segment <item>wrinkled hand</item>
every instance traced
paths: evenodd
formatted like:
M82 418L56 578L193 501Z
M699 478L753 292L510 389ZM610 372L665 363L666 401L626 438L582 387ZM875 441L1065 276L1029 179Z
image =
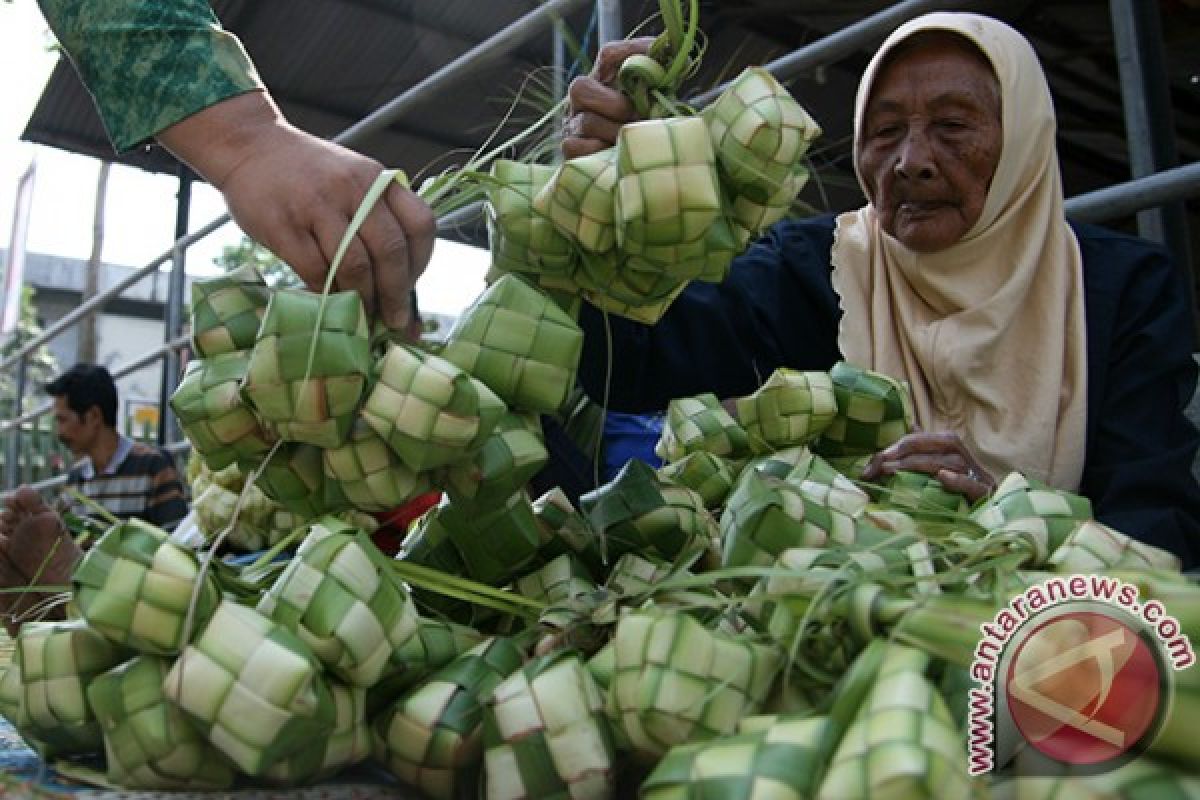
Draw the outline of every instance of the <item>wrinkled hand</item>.
M598 152L614 145L619 131L623 124L636 120L636 114L628 98L615 88L618 69L629 56L647 53L654 40L652 36L606 43L599 51L595 65L590 75L574 79L568 89L569 109L561 148L566 159Z
M863 473L863 479L871 481L904 470L925 473L937 479L946 489L963 495L973 503L989 494L995 487L995 480L972 456L956 433L944 432L934 433L916 432L907 435L872 457Z
M159 133L158 140L223 194L233 218L245 232L291 266L311 290L321 290L338 247L365 194L383 168L379 162L290 126L265 92L253 91L219 102ZM394 183L379 199L349 246L336 274L335 289L359 291L368 313L379 317L390 329L403 329L410 321L410 292L431 257L436 230L434 214L415 194Z

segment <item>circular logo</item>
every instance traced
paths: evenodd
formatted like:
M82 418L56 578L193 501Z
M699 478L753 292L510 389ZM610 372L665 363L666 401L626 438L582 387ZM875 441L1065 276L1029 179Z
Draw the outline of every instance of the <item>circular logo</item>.
M1134 628L1108 614L1089 611L1070 611L1040 623L1022 640L1009 663L1005 685L1011 718L1023 737L1041 753L1060 762L1073 765L1098 765L1129 753L1152 736L1162 702L1163 671L1153 650Z

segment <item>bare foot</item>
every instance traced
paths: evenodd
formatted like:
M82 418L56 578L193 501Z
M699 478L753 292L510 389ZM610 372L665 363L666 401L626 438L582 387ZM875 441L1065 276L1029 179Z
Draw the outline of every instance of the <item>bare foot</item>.
M57 514L45 503L37 492L27 487L20 487L11 498L0 522L0 589L62 585L69 582L74 568L82 554ZM0 612L11 635L25 619L60 619L63 614L63 604L51 602L58 593L31 590L16 592L8 591L0 592Z

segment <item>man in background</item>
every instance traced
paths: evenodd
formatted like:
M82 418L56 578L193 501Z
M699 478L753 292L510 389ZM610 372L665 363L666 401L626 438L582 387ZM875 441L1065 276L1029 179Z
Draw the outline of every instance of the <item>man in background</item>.
M77 364L46 385L46 392L53 397L57 435L78 460L68 473L67 488L82 494L120 519L140 518L163 528L172 528L188 513L184 490L170 454L162 449L131 440L116 430L117 392L112 376L102 365ZM24 620L62 618L62 593L82 553L60 516L34 489L23 485L8 497L0 514L0 589L34 587L22 592L0 592L0 619L13 636ZM83 516L91 516L94 509L65 491L59 509Z
M160 448L131 440L116 430L117 390L110 373L101 365L77 364L46 385L46 390L54 399L54 415L58 439L68 447L78 460L68 473L67 487L83 494L121 519L137 517L167 529L174 527L188 512L183 487L170 454ZM66 494L64 508L81 515L90 515L91 510Z

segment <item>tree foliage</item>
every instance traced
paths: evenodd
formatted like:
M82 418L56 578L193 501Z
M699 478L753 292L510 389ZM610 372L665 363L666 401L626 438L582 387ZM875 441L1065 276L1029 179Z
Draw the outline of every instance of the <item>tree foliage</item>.
M46 346L42 345L34 350L27 358L25 389L21 412L28 411L44 402L45 398L39 387L53 378L58 369L57 361ZM0 360L6 360L43 332L38 320L34 302L35 290L26 284L22 289L20 304L20 314L16 329L0 346ZM14 408L17 380L17 366L0 373L0 416L6 419L16 416Z
M269 285L276 288L298 288L304 284L291 268L272 253L248 237L243 237L238 244L225 246L221 255L213 260L216 265L228 271L247 265L252 266L261 274Z

